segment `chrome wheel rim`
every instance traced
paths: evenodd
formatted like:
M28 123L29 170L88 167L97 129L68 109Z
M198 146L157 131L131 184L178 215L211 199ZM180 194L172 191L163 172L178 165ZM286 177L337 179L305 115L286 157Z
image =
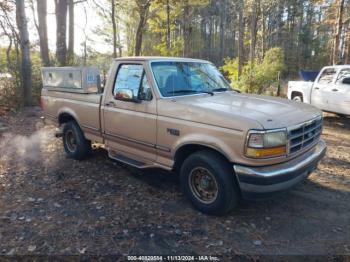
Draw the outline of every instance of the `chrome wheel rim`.
M66 145L69 151L71 152L75 152L75 151L77 147L77 142L73 131L72 130L68 130L66 133L65 139L66 141Z
M191 170L189 177L189 183L192 194L196 197L196 199L203 203L207 204L211 204L212 203L217 199L218 193L218 187L217 182L214 176L208 169L201 167L197 167Z

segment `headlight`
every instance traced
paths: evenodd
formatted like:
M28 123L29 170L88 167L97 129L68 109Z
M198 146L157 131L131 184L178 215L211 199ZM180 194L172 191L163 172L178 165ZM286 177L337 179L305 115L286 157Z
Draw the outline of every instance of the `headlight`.
M287 149L286 144L287 146L287 139L286 130L270 131L255 131L251 130L253 131L249 131L246 150L246 154L248 157L261 158L272 157L281 155L286 154Z

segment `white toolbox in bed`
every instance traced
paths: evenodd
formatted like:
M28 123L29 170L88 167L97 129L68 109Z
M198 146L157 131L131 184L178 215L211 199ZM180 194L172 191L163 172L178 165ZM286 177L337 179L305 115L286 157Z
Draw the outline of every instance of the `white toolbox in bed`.
M93 67L43 67L42 70L43 87L49 90L66 92L83 93L97 93L100 88L100 72L97 68Z

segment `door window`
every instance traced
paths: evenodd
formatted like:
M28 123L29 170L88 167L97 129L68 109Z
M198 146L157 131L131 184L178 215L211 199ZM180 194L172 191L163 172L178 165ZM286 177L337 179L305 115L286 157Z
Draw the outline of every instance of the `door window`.
M132 90L134 96L141 100L152 100L152 95L150 87L148 83L146 75L142 65L136 64L122 64L119 68L116 79L113 91L113 95L115 95L118 89L128 89Z
M337 84L342 84L343 79L346 78L350 78L350 68L345 68L347 69L343 69L340 71L336 81Z
M139 88L138 98L142 100L152 100L152 94L150 86L147 79L146 73L144 71L141 83L140 90Z
M332 82L336 72L335 69L331 68L327 69L325 69L322 73L318 81L318 83L323 84L328 84Z

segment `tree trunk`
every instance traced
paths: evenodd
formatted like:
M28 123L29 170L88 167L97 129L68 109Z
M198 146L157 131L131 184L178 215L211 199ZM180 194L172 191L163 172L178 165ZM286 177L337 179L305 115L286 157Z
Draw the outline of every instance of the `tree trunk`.
M334 39L333 56L333 64L336 65L339 61L339 53L340 37L342 30L342 25L343 27L342 20L344 8L344 4L345 0L340 0L335 3L338 3L338 19L336 27L336 31Z
M261 42L262 58L264 58L266 50L266 22L265 9L263 5L262 5L261 9L262 21L261 20L262 26L262 31Z
M276 21L277 25L277 37L276 41L278 46L281 47L282 47L283 41L283 24L284 6L284 0L280 0L278 4L277 17Z
M201 49L201 57L208 59L208 51L207 53L208 48L207 33L206 29L207 27L207 23L206 18L204 15L201 19L201 41L203 42L204 46L205 47Z
M112 0L111 3L111 18L112 22L113 36L113 57L116 58L117 56L117 34L116 25L115 8L115 0Z
M345 56L345 60L344 64L350 64L350 21L349 23L347 33L347 50Z
M191 28L190 21L190 13L189 0L185 0L184 2L183 17L183 34L184 44L183 55L184 57L188 57L190 54L190 48L191 44L190 37Z
M67 7L67 0L55 0L56 20L56 56L59 66L65 66L67 61L67 56L66 35L66 29Z
M135 56L140 56L141 54L142 42L143 34L143 30L145 21L145 17L142 15L140 15L140 20L138 25L136 34L135 49Z
M169 54L171 46L170 31L171 33L170 28L170 7L169 0L166 0L166 5L167 21L167 29L166 42L167 50L168 54Z
M140 56L141 54L142 44L144 27L145 27L147 20L148 12L150 5L151 1L149 0L146 1L146 2L139 0L138 1L138 12L140 17L138 25L136 34L135 47L135 56Z
M239 13L238 15L239 19L239 23L238 42L238 77L240 77L242 73L243 64L244 56L243 51L244 53L244 19L243 14L244 4L243 0L241 0L239 8Z
M252 13L251 22L250 35L251 39L250 46L250 60L252 65L255 59L255 51L256 43L257 25L257 17L258 7L258 3L257 1L253 1Z
M122 47L120 39L120 32L118 24L117 25L117 39L118 47L119 57L122 57Z
M302 33L304 20L304 16L303 3L299 3L299 5L297 5L298 11L299 22L297 28L297 33L296 50L297 50L296 55L296 64L297 68L302 68L302 61L301 63L302 57L302 52L303 48L301 39L302 37Z
M225 32L226 14L226 0L223 0L221 6L220 4L221 9L220 24L220 64L224 58L225 44L224 46L225 40Z
M208 51L207 49L208 56L208 60L211 60L212 56L213 42L212 44L213 34L213 19L210 18L208 22L209 32L209 34L207 38L208 44Z
M17 26L19 31L19 35L21 52L21 63L22 85L24 104L26 106L32 105L32 86L31 69L30 50L30 46L28 30L27 25L27 19L25 11L25 7L24 0L16 0L16 16Z
M69 1L68 5L69 13L69 25L68 29L69 33L68 46L68 50L67 54L68 58L68 62L69 64L73 64L74 62L74 36L75 38L74 29L74 0L67 0Z
M289 65L293 64L292 63L291 60L293 59L294 51L292 48L293 48L293 40L294 20L294 16L293 5L289 4L287 8L287 31L288 33L284 36L286 37L286 41L284 41L284 49L286 64ZM288 66L287 69L287 74L290 75L290 70L291 70L290 66Z
M38 31L40 46L40 52L43 66L50 66L50 61L48 44L47 23L47 0L37 0L37 5L38 25Z

